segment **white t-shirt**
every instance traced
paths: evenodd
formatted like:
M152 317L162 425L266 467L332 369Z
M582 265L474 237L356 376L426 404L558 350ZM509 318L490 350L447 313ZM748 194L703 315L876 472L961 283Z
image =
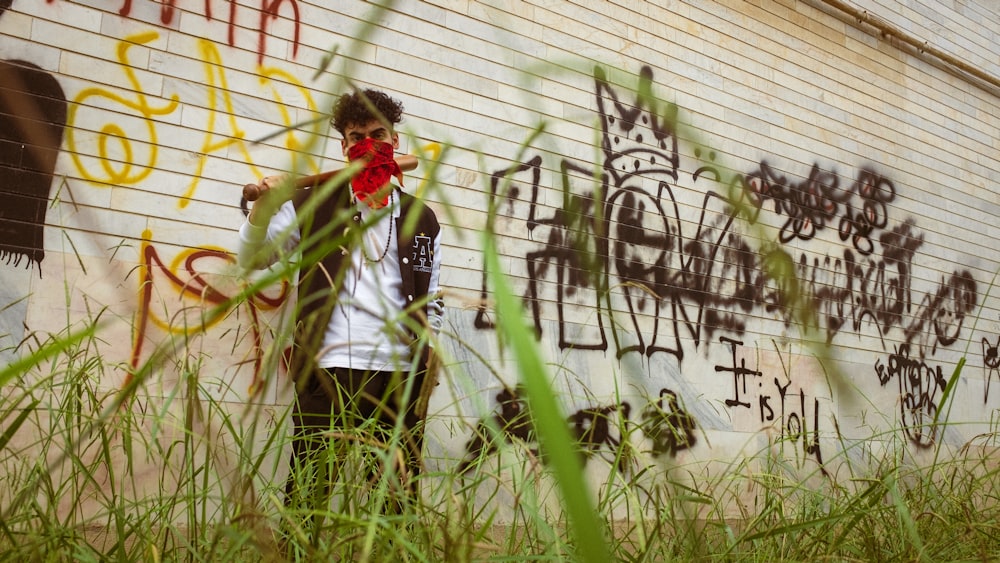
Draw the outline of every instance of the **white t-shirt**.
M404 320L406 302L403 296L397 244L396 219L399 214L399 200L393 197L387 209L373 210L363 203L356 203L362 231L362 246L353 248L349 269L345 274L338 301L330 318L317 359L317 366L325 368L338 367L373 371L406 368L411 360ZM257 267L273 264L281 251L294 251L300 241L295 208L291 202L285 202L275 214L267 227L256 226L247 221L240 227L239 265L246 267ZM273 248L274 241L282 241L284 249Z

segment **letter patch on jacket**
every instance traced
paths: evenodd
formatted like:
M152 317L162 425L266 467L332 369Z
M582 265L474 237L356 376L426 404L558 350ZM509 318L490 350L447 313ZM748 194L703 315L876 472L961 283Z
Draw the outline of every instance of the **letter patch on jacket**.
M431 244L431 238L421 233L421 234L414 237L412 260L414 272L431 273L432 271L433 252Z

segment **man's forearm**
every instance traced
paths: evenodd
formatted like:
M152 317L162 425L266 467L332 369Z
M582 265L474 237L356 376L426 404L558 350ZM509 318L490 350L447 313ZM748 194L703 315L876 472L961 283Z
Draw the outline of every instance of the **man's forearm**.
M262 202L259 202L253 205L247 218L252 225L258 227L267 227L276 210L267 205Z
M298 243L298 230L293 227L295 221L294 212L289 204L288 209L281 208L276 212L269 212L268 221L261 225L257 223L252 211L245 222L240 228L237 255L237 263L245 269L261 269L266 268L275 263L283 252L290 252ZM259 213L258 218L267 215Z

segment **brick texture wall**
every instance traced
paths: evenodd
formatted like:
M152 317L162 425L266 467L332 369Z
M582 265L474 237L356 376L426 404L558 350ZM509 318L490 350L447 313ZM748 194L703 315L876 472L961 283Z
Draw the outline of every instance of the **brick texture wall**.
M520 373L499 345L481 239L491 204L496 204L496 239L503 271L521 298L569 420L597 473L618 471L612 454L628 419L641 464L713 465L760 452L783 437L783 453L806 471L834 473L855 455L842 447L878 434L920 453L941 442L958 446L990 428L1000 401L1000 309L992 283L998 270L1000 147L999 89L846 15L824 0L400 1L381 11L372 2L286 0L264 10L253 3L132 0L10 0L0 16L0 52L9 99L47 99L44 112L4 131L2 191L12 202L0 215L0 358L8 362L29 348L34 334L57 334L100 318L101 389L119 390L165 340L176 339L177 352L159 363L140 393L155 403L175 395L192 368L200 372L201 393L241 413L246 402L259 403L279 421L291 394L270 343L281 324L288 286L263 287L248 303L226 304L245 287L231 259L243 213L239 186L269 173L328 170L342 162L338 141L316 117L352 85L379 86L405 101L402 151L440 162L433 183L426 163L406 177L406 189L425 195L446 225L443 283L449 310L441 342L448 368L431 401L430 463L447 470L477 453L471 437L478 420L518 409ZM921 1L856 0L850 4L998 79L1000 12L991 0ZM942 405L946 382L964 357L951 405ZM38 147L52 158L27 162L23 146ZM942 407L958 425L929 426ZM232 310L204 326L205 312L221 305ZM620 415L594 425L594 413ZM3 114L25 116L11 102Z

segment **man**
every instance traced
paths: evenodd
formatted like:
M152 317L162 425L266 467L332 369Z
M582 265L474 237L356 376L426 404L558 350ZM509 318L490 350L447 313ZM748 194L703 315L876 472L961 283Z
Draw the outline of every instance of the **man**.
M289 369L298 393L293 413L295 430L286 504L309 499L313 509L325 510L334 474L328 473L330 440L340 449L348 439L384 445L391 441L400 418L403 431L401 445L403 464L396 467L407 493L414 492L412 477L419 471L422 434L418 427L425 412L424 382L434 378L429 335L441 327L443 306L439 288L441 235L438 221L432 210L391 183L393 175L402 182L402 173L392 157L400 142L394 126L402 120L402 103L379 91L369 89L342 95L334 105L331 124L341 135L342 154L361 170L347 183L294 190L285 177L265 177L259 186L260 194L240 232L238 260L243 267L267 267L292 251L300 254L295 340ZM373 430L360 435L354 429L363 425Z

